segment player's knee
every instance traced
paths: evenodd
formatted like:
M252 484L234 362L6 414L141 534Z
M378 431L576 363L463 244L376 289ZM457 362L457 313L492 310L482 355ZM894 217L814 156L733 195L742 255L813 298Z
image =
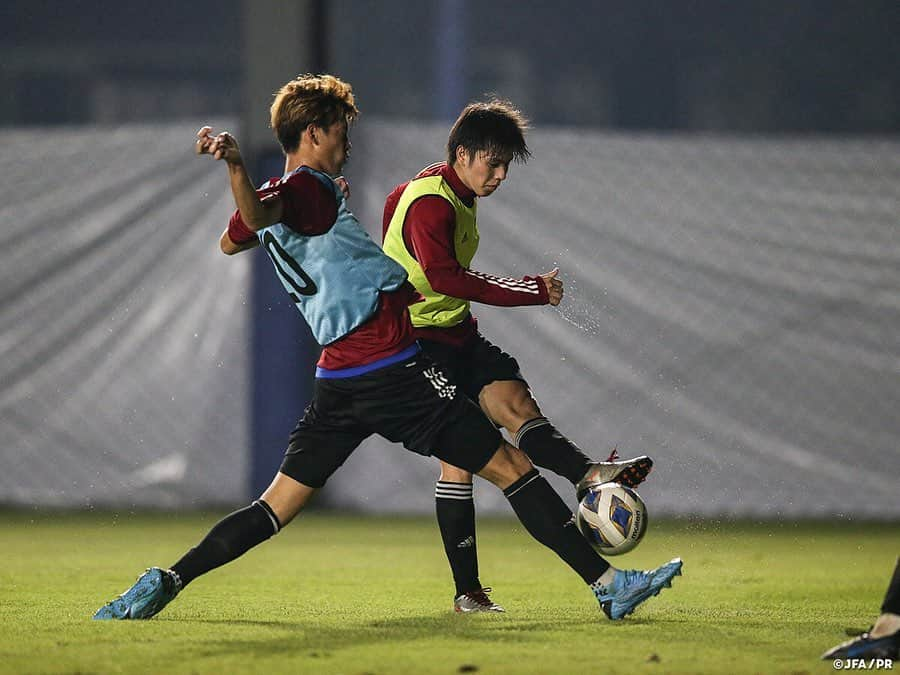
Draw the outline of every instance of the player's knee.
M296 507L288 505L279 504L277 509L272 509L280 525L279 529L280 529L286 526L299 514L303 507Z
M283 473L279 472L266 490L262 494L260 499L268 505L282 527L290 523L300 512L312 497L316 490L299 482Z
M510 485L533 469L532 463L524 453L503 441L500 446L486 466L477 474L490 481L502 489Z
M472 473L463 469L457 467L441 461L441 471L439 480L444 481L458 483L472 483Z

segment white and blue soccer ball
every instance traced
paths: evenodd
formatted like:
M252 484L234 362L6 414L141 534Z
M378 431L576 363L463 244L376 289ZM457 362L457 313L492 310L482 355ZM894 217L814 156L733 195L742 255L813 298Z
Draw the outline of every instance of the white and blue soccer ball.
M631 488L610 482L597 485L590 488L581 501L576 512L576 524L582 534L599 554L609 556L623 554L635 548L643 538L647 527L647 512L645 504L636 491Z

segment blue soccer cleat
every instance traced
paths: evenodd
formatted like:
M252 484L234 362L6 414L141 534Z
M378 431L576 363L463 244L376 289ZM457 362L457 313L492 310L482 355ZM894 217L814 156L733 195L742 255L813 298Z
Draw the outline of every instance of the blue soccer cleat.
M163 609L170 601L174 599L180 589L177 577L172 573L155 567L149 569L137 579L134 585L116 598L97 610L93 617L94 620L132 620L149 619Z
M671 587L673 576L681 575L683 563L680 558L676 558L654 570L643 571L635 570L617 570L611 584L607 587L593 586L594 593L607 617L612 620L618 620L633 612L643 602L653 596L658 595L663 588Z

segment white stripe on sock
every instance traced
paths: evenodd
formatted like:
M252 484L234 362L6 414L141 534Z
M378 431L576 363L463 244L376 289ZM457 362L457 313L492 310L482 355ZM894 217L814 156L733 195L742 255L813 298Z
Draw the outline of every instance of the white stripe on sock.
M505 495L507 499L514 495L529 484L535 480L542 477L538 472L534 476L525 483L517 488L517 489L510 493Z
M516 447L521 447L521 438L528 432L536 428L551 424L550 421L544 417L536 418L525 423L516 434L515 439L515 443Z
M441 498L463 500L473 500L474 488L473 484L453 483L451 482L439 481L436 483L435 496Z
M269 509L260 502L260 500L256 500L252 503L255 505L259 505L269 518L273 526L274 534L278 534L280 530L280 526L277 520L272 514Z

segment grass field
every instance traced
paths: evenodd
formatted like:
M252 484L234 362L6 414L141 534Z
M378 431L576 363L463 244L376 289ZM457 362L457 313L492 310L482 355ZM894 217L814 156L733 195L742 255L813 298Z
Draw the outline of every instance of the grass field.
M450 610L452 590L436 527L431 519L305 515L276 537L239 560L196 581L160 615L146 622L91 622L93 610L126 588L148 564L169 565L198 540L222 514L149 514L0 512L0 673L346 673L351 675L401 673L832 673L831 665L817 660L821 652L853 630L865 630L875 617L900 547L900 524L857 523L845 520L828 523L655 522L639 549L613 561L629 567L647 568L679 555L685 560L685 575L623 622L608 622L579 578L524 533L516 521L482 519L478 522L482 581L494 587L493 597L508 609L504 615L456 615Z

